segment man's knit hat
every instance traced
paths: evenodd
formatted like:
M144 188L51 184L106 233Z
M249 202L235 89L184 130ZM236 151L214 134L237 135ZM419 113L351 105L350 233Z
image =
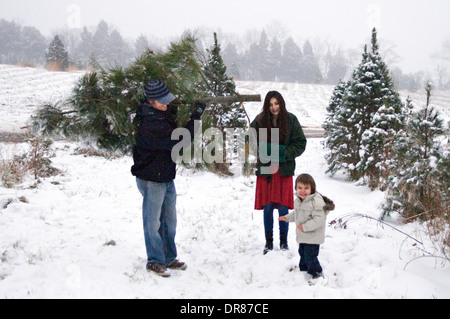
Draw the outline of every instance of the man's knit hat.
M147 100L157 101L162 104L169 104L176 99L175 95L174 95L169 91L167 87L163 82L159 80L154 80L156 81L150 81L145 87L145 95L147 98Z

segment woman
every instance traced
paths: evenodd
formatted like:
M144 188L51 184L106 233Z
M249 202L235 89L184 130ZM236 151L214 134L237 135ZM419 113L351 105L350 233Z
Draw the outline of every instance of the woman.
M262 112L256 118L250 126L257 131L258 146L257 180L255 202L255 210L264 210L264 220L266 243L264 250L264 255L273 249L273 211L277 207L280 217L288 214L290 209L294 209L294 202L293 177L295 173L295 159L304 153L307 143L303 130L296 116L287 111L283 96L278 91L271 91L266 96ZM287 240L289 225L280 221L280 250L288 250ZM279 154L272 154L272 150L278 150Z

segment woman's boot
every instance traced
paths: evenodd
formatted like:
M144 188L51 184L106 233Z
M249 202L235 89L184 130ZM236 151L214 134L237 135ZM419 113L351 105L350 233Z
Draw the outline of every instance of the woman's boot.
M287 239L288 235L288 233L280 233L280 248L282 251L286 251L289 250Z
M264 250L264 255L265 255L269 252L273 250L273 233L266 233L266 244Z

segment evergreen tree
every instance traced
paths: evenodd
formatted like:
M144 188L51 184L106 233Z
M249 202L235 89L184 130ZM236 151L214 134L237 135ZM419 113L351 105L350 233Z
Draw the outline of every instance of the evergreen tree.
M270 42L267 36L267 33L263 29L257 48L257 53L255 57L261 81L270 81L273 76L273 71L269 62L270 56Z
M361 176L360 172L356 169L356 165L360 162L360 144L363 131L361 129L362 125L363 107L365 103L362 99L361 95L354 92L358 88L356 78L360 68L354 71L352 80L345 84L341 82L336 87L328 107L328 115L323 126L326 132L326 147L330 150L326 156L329 167L328 172L333 175L338 171L342 169L348 173L351 180L358 180ZM363 60L360 66L368 62L367 44L364 49Z
M168 51L156 53L148 50L128 67L116 67L108 70L102 69L85 74L74 87L71 97L62 103L42 105L32 117L32 126L37 134L66 137L95 142L100 149L110 152L126 154L133 150L136 125L134 115L140 104L145 100L144 87L150 80L160 79L167 85L169 90L179 98L170 105L178 127L184 127L197 107L197 103L232 103L227 101L253 101L261 96L235 96L235 86L231 78L226 76L226 70L220 57L220 48L216 38L214 47L209 51L211 56L207 66L202 66L198 59L200 54L196 46L196 40L189 34L176 43L172 43ZM213 118L218 126L243 127L246 123L240 111L244 112L243 108L228 108L222 104L217 106L219 116ZM219 172L229 174L228 167L224 164ZM209 73L205 77L206 69Z
M243 61L245 68L244 73L245 71L244 77L249 80L254 80L267 81L271 79L272 73L269 67L268 60L269 62L269 41L266 32L263 30L261 33L260 38L258 43L251 43L249 50L245 54Z
M135 43L135 55L138 56L142 55L145 51L149 49L149 44L148 40L144 35L140 35L137 39Z
M301 81L304 83L321 83L323 79L317 59L315 57L311 43L307 40L304 45L303 50L303 58L300 63L300 66L302 70L302 76Z
M128 45L124 40L120 33L116 29L110 33L108 44L109 51L108 58L110 64L123 66L127 65L130 61L130 59L133 55Z
M351 173L356 161L353 154L357 154L359 149L359 141L352 138L357 135L355 124L352 120L353 118L353 110L344 107L344 99L351 83L340 81L334 90L333 95L327 108L327 117L323 127L325 130L325 146L329 151L326 156L329 167L327 173L335 174L339 170L344 169Z
M19 61L18 54L20 47L21 30L21 26L13 22L6 21L5 19L0 19L0 57L2 63L6 63L17 64Z
M93 36L91 32L90 32L85 26L80 34L80 42L72 53L75 57L80 63L82 68L90 66L89 61L91 57L93 54Z
M335 84L345 77L348 69L347 63L343 54L341 50L337 50L339 51L334 55L328 54L329 64L328 73L327 71L326 79L326 83L329 84Z
M92 53L91 53L87 62L87 68L90 70L100 70L101 68L101 67L98 62L94 54Z
M109 39L110 33L108 24L102 20L98 24L95 32L92 37L92 52L95 56L99 64L103 67L108 67L111 65L111 61L109 57L109 46L110 42Z
M48 43L44 36L34 27L22 27L14 22L9 22L3 19L0 19L0 63L11 64L26 63L37 64L41 65L45 63L45 54Z
M404 125L404 107L389 75L389 71L386 65L382 60L379 51L376 29L372 34L372 48L369 53L365 45L362 62L354 71L352 79L348 85L342 98L342 103L337 106L325 125L328 136L339 134L338 136L330 137L327 146L331 149L328 158L330 167L329 171L333 173L342 168L346 170L351 180L357 180L364 176L371 189L382 186L383 181L387 176L391 158L393 145L397 135ZM341 145L336 141L341 141Z
M394 84L386 64L383 61L379 53L379 48L376 29L373 29L372 36L372 50L368 55L367 63L362 66L361 72L357 72L357 88L355 93L361 93L367 97L363 106L362 129L362 135L360 149L361 160L356 166L361 172L363 176L367 177L369 186L374 189L379 187L383 187L383 182L388 177L390 162L393 156L392 151L394 143L397 137L397 133L401 131L405 124L405 113L404 106L397 91L394 88Z
M58 70L63 70L63 71L67 69L69 65L69 60L68 53L58 35L56 35L53 40L50 44L46 54L46 60L47 66L55 67Z
M177 121L180 126L184 126L189 118L192 111L188 105L192 105L194 99L207 97L208 93L198 89L199 84L202 80L199 63L196 59L195 40L191 37L186 37L177 43L172 43L167 52L156 54L150 51L146 52L129 66L125 68L117 67L107 70L94 71L84 75L75 86L69 99L56 105L45 105L39 109L33 117L33 126L36 132L46 135L60 135L71 138L80 138L93 141L102 149L115 152L129 153L133 149L135 128L132 118L140 104L145 100L144 93L144 87L150 80L161 79L166 83L170 91L179 97L180 101L184 101L186 105L178 104L174 106L177 111Z
M224 62L227 66L228 72L230 76L235 77L240 77L240 66L241 58L237 51L236 45L232 43L229 43L225 49L222 54Z
M395 155L393 164L391 168L392 173L389 179L389 190L386 202L384 206L384 218L394 212L398 213L406 219L416 218L427 219L437 216L448 216L449 210L449 189L450 185L448 152L444 152L440 143L440 139L444 134L443 122L438 113L430 104L431 92L431 84L427 83L427 96L426 107L412 114L408 119L405 133L395 142Z
M218 41L216 32L214 34L214 43L211 49L207 49L209 57L207 62L203 67L203 72L205 76L205 81L200 84L203 90L212 96L231 96L236 95L236 86L232 78L227 75L227 68L224 63L221 54L221 47ZM222 132L222 136L225 136L227 128L245 128L247 124L246 117L244 109L237 104L213 104L207 108L204 118L204 130L210 127L218 128ZM223 151L223 163L215 163L216 168L222 170L223 173L228 173L228 168L226 164L226 153Z
M281 80L288 82L299 82L302 78L302 71L300 67L300 61L302 60L303 56L302 52L300 48L294 41L290 36L285 42L283 48L283 53L281 63Z
M281 69L282 53L282 49L281 45L278 40L275 38L271 41L268 59L266 62L268 67L269 71L267 75L267 79L271 81L280 81L280 78L282 73Z
M208 56L208 60L203 68L206 80L205 84L207 90L209 90L211 95L216 96L227 96L235 94L236 87L234 82L232 78L227 75L227 68L223 62L223 59L221 55L221 47L218 41L216 32L214 34L214 43L211 49L207 49Z
M22 62L36 63L43 64L44 60L43 52L45 52L46 48L46 40L44 36L40 32L40 31L33 27L24 27L22 30L22 46L21 50L23 57L21 58Z

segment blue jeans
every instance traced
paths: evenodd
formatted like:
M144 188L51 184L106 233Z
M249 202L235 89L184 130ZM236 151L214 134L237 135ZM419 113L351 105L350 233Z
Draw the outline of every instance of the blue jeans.
M275 203L271 203L264 206L264 223L266 235L268 233L273 233L273 227L274 223L273 212L275 208ZM289 208L280 204L277 204L278 207L279 217L288 215L289 211ZM280 234L284 234L288 233L289 228L289 224L285 222L279 222L279 224Z
M146 249L149 263L158 263L164 265L168 265L176 259L177 255L177 249L175 243L176 229L177 225L176 202L176 190L174 182L164 183L148 182L137 178L137 185L139 190L143 196L143 221Z

